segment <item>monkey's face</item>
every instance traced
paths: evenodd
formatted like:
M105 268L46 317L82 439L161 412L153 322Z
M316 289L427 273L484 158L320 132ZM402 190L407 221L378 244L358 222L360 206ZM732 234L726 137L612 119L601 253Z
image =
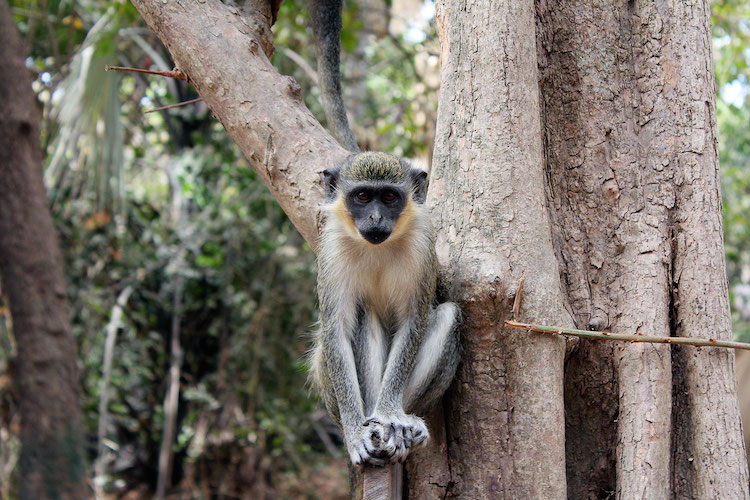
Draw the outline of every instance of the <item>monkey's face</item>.
M401 187L393 184L367 183L359 183L347 191L345 201L347 209L360 235L368 242L376 245L386 241L391 234L407 202L407 195Z

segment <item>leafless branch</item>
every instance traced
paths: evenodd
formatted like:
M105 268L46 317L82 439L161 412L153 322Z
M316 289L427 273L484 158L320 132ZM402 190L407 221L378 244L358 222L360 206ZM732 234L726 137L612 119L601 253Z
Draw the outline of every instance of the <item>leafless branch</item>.
M555 326L537 325L508 320L506 320L505 325L512 328L522 329L533 332L554 335L567 335L598 340L613 340L631 342L660 343L669 344L690 345L704 347L719 347L737 349L750 350L750 343L720 340L709 338L673 337L665 337L637 334L625 334L602 331L590 331L564 328Z

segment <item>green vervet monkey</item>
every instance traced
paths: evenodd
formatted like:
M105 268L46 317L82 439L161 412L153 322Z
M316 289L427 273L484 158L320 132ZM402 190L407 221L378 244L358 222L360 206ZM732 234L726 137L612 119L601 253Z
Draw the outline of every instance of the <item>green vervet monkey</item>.
M339 169L325 171L326 222L322 231L318 260L318 292L320 308L320 329L316 332L311 362L313 383L323 398L329 412L342 428L349 457L355 465L371 464L378 465L405 459L410 448L426 441L430 436L421 415L440 398L452 381L459 359L458 325L460 310L455 303L435 304L437 270L433 232L424 202L427 185L426 173L411 167L404 161L383 153L366 152L352 155Z
M436 304L437 267L433 232L425 202L428 174L389 154L372 152L360 153L348 123L341 93L339 62L342 0L310 0L313 33L318 53L318 75L329 128L342 146L354 152L341 166L324 171L326 222L321 234L318 262L318 292L320 308L320 328L315 334L310 360L312 381L333 418L342 429L349 458L354 465L379 465L404 460L411 448L429 440L429 433L421 416L443 395L453 379L460 357L457 327L461 312L455 303Z

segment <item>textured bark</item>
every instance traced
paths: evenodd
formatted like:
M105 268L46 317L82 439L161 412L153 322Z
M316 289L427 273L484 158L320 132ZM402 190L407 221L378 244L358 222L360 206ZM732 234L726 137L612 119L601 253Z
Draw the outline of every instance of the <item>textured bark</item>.
M550 202L557 250L577 327L631 333L731 338L723 255L721 215L714 124L714 103L708 2L631 2L612 0L590 1L537 1L540 70ZM733 353L721 350L621 344L613 348L584 341L569 363L566 375L567 455L570 498L601 497L615 490L619 498L747 498L747 485L733 377Z
M178 67L185 73L275 197L305 239L315 248L320 220L318 206L322 198L321 171L348 155L314 118L302 101L300 87L293 78L279 74L269 61L273 48L270 28L273 17L272 6L265 0L248 0L242 10L215 0L181 2L146 0L133 0L134 4L149 26L167 47Z
M465 316L463 361L446 407L448 463L447 478L437 446L418 454L408 472L411 498L433 498L439 493L460 498L561 498L565 496L563 388L564 340L552 337L543 338L502 327L510 313L519 277L525 279L521 316L529 321L567 325L573 324L564 306L546 206L540 130L533 1L462 1L444 0L436 6L442 55L440 103L429 198L438 230L437 251L448 296L461 304Z
M19 396L22 447L20 460L19 499L79 499L87 497L86 470L83 448L84 433L80 408L80 384L61 259L42 181L42 159L39 141L39 115L30 84L30 76L24 65L23 48L6 0L0 0L0 104L0 277L9 301L18 352L14 380Z

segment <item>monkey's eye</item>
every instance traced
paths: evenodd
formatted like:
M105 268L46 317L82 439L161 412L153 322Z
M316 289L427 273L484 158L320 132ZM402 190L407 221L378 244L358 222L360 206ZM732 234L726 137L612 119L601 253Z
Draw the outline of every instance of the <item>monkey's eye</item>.
M358 200L365 202L370 200L370 195L365 191L361 191L359 192L358 192L356 196L357 196Z
M385 191L382 196L382 199L386 202L392 202L396 200L396 195L394 192L390 191Z

